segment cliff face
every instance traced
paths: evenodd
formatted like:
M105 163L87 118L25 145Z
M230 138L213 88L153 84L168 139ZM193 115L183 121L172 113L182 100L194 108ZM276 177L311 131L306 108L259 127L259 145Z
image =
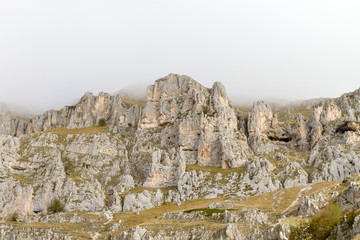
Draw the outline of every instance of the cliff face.
M360 170L360 89L335 99L325 99L283 109L272 109L262 101L256 102L250 109L238 108L231 103L222 84L217 82L209 89L187 76L171 74L155 82L147 90L146 103L133 104L119 95L112 96L101 92L98 97L87 92L76 105L48 111L31 119L20 118L0 110L0 216L3 220L0 224L0 238L11 239L15 238L34 239L33 231L39 231L44 238L102 238L110 235L115 239L186 239L190 238L211 239L288 238L291 227L299 222L287 222L274 226L276 219L309 217L320 211L328 202L338 199L345 210L356 209L357 189L357 180L355 176ZM54 213L54 199L63 204L65 213ZM335 182L352 177L352 185ZM158 230L155 225L168 223L174 231L169 231L165 225ZM209 229L198 227L200 221L209 223ZM102 117L107 124L104 128L97 125ZM74 223L76 230L65 224L60 226L60 222ZM21 224L10 221L15 213ZM90 223L87 227L81 225L82 220ZM354 225L353 236L359 230Z
M54 128L82 128L97 125L100 118L108 119L107 120L112 130L116 132L118 128L125 126L135 126L139 119L141 108L135 105L129 107L124 103L122 101L120 95L112 96L106 93L100 93L99 96L95 96L91 93L86 93L76 105L72 106L67 106L59 110L50 110L41 115L36 116L31 119L26 120L17 118L3 112L0 117L0 130L2 134L6 134L16 136L23 134L28 134L48 130Z

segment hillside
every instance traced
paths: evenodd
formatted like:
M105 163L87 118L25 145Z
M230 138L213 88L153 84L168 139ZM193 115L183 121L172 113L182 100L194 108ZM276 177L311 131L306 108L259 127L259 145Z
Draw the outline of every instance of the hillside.
M87 92L76 105L48 111L30 119L15 116L2 109L0 114L0 239L290 239L319 239L312 231L301 238L294 238L298 229L313 229L311 223L322 216L333 205L339 208L340 216L326 231L325 239L355 239L360 232L359 202L360 192L360 89L333 99L323 99L316 101L306 101L299 105L273 109L261 100L246 108L233 105L221 83L217 82L209 89L187 76L171 74L156 81L147 90L146 102L126 98L119 94L113 95L101 93L97 96ZM98 126L100 119L105 119L106 126Z

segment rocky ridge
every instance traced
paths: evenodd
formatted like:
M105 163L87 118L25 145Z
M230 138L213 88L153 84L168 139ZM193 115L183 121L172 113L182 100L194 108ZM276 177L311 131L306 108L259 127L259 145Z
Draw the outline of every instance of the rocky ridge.
M6 239L33 239L38 237L58 239L89 239L109 237L115 239L287 239L293 226L317 213L329 203L337 201L344 211L358 209L357 174L360 170L360 89L335 99L326 99L284 109L272 109L264 102L258 101L250 108L240 108L233 105L227 96L224 86L218 81L209 89L187 76L170 74L147 88L146 102L130 103L120 95L101 93L97 96L87 92L75 106L67 106L57 111L51 110L30 119L16 117L5 111L0 111L0 222L0 237ZM64 212L54 213L54 199L62 203ZM359 232L355 221L348 240ZM103 127L97 125L102 117L108 124Z

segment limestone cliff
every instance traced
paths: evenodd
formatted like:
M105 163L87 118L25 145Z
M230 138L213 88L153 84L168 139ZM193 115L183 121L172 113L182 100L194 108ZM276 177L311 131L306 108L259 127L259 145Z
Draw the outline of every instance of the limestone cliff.
M66 106L59 110L51 110L31 118L18 117L4 110L0 110L0 220L0 239L33 239L38 237L57 239L102 239L108 237L112 239L288 239L290 232L302 218L310 218L321 211L329 202L337 201L344 211L358 210L358 175L360 168L360 89L335 99L323 99L285 108L272 107L260 100L248 108L234 106L227 95L224 87L219 81L207 88L185 75L170 74L148 87L145 102L133 102L119 94L113 95L101 92L98 97L88 92L73 106ZM354 237L359 231L358 220L354 220L349 236ZM100 119L106 119L106 126L97 126Z

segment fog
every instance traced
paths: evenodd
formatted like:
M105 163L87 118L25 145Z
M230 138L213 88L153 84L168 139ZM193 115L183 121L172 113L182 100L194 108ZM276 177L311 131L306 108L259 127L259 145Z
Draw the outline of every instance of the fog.
M117 1L113 0L100 1L88 0L28 0L24 1L0 1L0 102L23 107L27 112L38 113L48 109L57 109L71 104L89 90L95 94L101 91L113 93L125 88L139 95L144 94L146 86L169 73L187 74L209 88L216 81L222 81L233 102L247 104L258 99L278 99L282 102L321 97L336 97L359 88L360 38L360 1L308 0L299 1L277 0L256 0L252 1L230 0L225 1L199 0L194 1L154 0Z

